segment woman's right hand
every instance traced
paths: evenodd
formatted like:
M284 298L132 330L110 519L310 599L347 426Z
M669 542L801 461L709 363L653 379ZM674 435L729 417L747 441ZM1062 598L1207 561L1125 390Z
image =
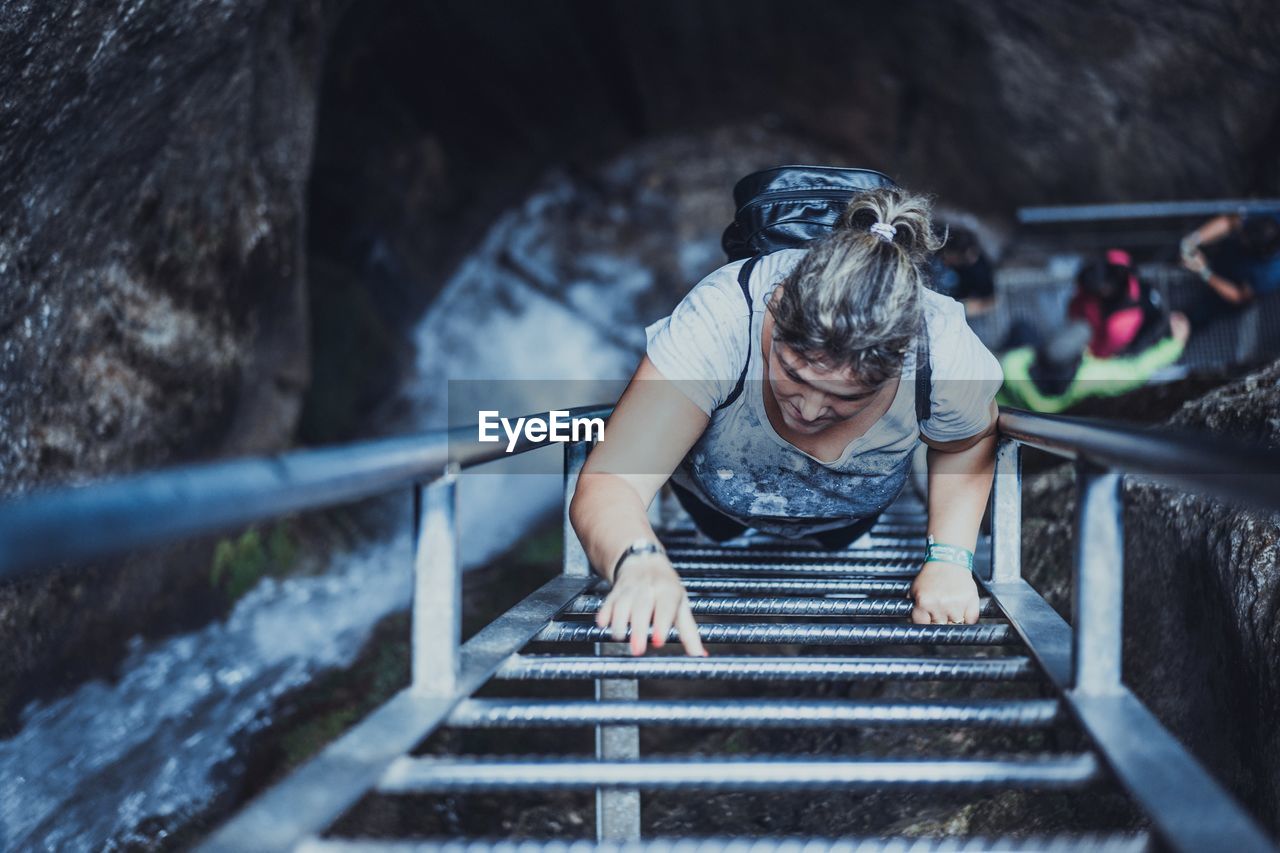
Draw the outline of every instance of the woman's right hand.
M678 574L665 555L656 553L631 556L618 570L618 580L602 604L596 616L596 625L602 628L611 627L613 640L620 643L626 638L627 628L631 629L630 646L633 656L645 653L651 627L654 648L660 648L665 644L669 630L674 625L678 630L679 638L687 654L704 657L708 655L702 644L687 594Z

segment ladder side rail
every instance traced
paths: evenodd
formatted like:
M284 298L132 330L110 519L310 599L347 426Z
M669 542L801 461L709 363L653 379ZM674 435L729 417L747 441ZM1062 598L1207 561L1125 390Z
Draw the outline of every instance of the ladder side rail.
M301 840L322 833L338 816L374 787L389 767L445 722L456 706L484 684L559 611L583 590L589 580L557 576L477 633L459 650L460 672L453 693L440 697L409 686L273 787L266 790L195 848L205 853L253 850L263 853L292 850Z
M1200 440L1201 448L1187 447L1184 436L1169 432L1151 433L1070 419L1002 412L1000 422L1003 438L1077 460L1074 574L1074 630L1022 579L995 579L983 583L1048 675L1117 778L1146 811L1162 839L1172 850L1228 849L1269 852L1276 849L1257 824L1141 702L1122 683L1123 530L1122 474L1133 470L1196 490L1224 493L1244 502L1280 505L1280 491L1273 482L1254 480L1244 489L1232 489L1216 475L1238 471L1251 457L1253 472L1277 464L1274 452L1246 449L1243 456L1222 443Z

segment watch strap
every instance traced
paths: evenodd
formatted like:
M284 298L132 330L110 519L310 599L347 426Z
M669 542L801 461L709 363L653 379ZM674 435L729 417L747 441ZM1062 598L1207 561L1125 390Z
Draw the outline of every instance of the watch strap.
M612 574L611 584L616 585L619 571L626 560L631 557L639 554L654 553L660 553L665 554L665 550L659 542L646 539L640 539L633 542L624 550L615 563Z

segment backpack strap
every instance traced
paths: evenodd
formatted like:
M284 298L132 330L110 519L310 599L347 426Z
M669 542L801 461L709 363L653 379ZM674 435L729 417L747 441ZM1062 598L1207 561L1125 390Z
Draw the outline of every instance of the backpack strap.
M733 404L743 391L750 358L752 320L752 311L753 307L750 289L750 282L753 271L759 260L759 256L752 256L741 267L738 276L738 283L748 307L748 353L739 377L729 396L712 411L719 411Z
M922 316L917 342L916 357L915 382L916 415L918 421L928 420L931 414L931 402L932 372L929 354L930 350L927 320Z

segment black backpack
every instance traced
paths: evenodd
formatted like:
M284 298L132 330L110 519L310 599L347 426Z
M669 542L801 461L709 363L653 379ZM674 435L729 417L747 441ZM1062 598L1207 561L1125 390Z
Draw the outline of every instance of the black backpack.
M898 186L891 178L879 172L867 169L814 166L784 166L752 173L741 179L734 187L735 217L723 234L722 245L730 261L748 259L739 272L738 282L749 309L749 330L751 309L750 278L759 258L779 250L799 247L834 230L851 197L865 190ZM922 320L916 355L915 391L917 420L928 420L931 411L930 394L932 374L929 356L927 324ZM747 368L745 363L734 389L717 410L728 407L740 396L745 384Z

